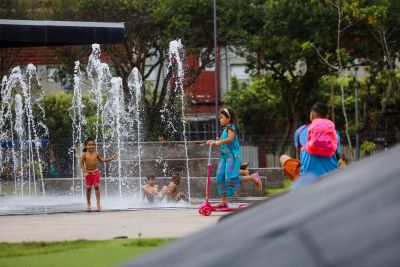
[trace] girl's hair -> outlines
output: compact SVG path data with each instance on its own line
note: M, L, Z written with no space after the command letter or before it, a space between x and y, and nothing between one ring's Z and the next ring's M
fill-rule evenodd
M237 132L239 131L239 127L238 120L235 110L231 109L233 108L225 107L227 108L222 108L219 113L230 119L230 124L235 124L237 128Z
M89 136L85 141L84 144L85 148L84 146L83 152L87 152L87 148L86 147L89 141L93 141L94 142L95 141L93 137Z

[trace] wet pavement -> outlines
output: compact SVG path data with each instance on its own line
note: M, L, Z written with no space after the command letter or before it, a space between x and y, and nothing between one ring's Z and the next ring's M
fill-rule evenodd
M134 208L121 208L113 207L111 203L107 203L109 208L104 208L100 213L94 210L86 212L82 203L63 205L59 203L43 214L43 210L27 209L2 211L0 218L0 242L45 241L54 241L84 239L95 240L100 240L118 238L136 238L140 236L144 238L166 237L171 238L183 237L216 224L220 218L229 213L215 212L207 217L198 214L198 206L203 199L194 199L192 205L178 206L145 206ZM236 199L231 205L236 206L240 203L252 204L266 198L244 198Z
M199 214L197 208L181 208L177 209L164 209L152 210L148 209L127 211L89 212L27 215L0 216L0 242L43 241L54 241L84 239L95 240L111 239L120 237L135 238L139 237L146 238L162 237L179 238L193 233L216 224L223 213L214 213L210 216L206 217Z

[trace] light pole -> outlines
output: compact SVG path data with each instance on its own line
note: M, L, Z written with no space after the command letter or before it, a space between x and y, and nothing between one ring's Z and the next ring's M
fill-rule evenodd
M217 45L217 31L216 10L216 0L213 0L213 16L214 36L214 90L215 110L215 121L216 139L220 138L219 137L219 120L218 103L219 99L218 98L218 66Z
M356 132L355 130L356 136L356 159L359 160L360 158L360 146L359 142L358 123L358 75L359 65L359 61L360 60L356 59L354 61L354 73L353 73L355 80L354 87L355 85L355 124Z

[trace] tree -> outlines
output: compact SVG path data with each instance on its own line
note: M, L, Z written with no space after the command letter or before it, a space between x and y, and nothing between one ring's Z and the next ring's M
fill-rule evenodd
M54 8L53 17L59 19L73 19L99 21L125 21L127 34L123 44L114 45L110 44L104 45L102 49L111 55L113 68L116 75L122 77L124 83L125 96L129 99L128 88L126 82L128 76L134 67L137 67L145 80L156 71L156 79L154 87L145 82L143 93L147 126L147 132L156 136L160 130L160 111L167 100L170 106L175 102L176 95L174 88L168 89L171 85L172 70L166 66L168 54L169 42L175 39L180 38L185 46L187 54L200 54L202 61L202 66L188 65L184 87L189 88L212 59L212 14L211 3L204 1L181 1L175 0L165 1L153 0L149 1L133 0L129 1L123 0L117 0L112 2L103 0L96 1L90 0L69 0L67 5L62 1L58 1ZM88 49L79 49L64 48L66 71L72 73L73 63L71 57L75 52L75 58L82 56L82 52ZM152 62L150 68L145 66Z
M326 57L322 55L319 50L314 44L310 42L306 42L302 44L303 49L314 48L320 59L337 75L343 75L344 71L347 67L349 63L349 54L346 49L342 49L342 35L350 28L356 23L351 15L353 11L359 8L357 1L351 1L335 0L329 1L329 0L324 2L328 3L326 4L333 6L336 12L337 16L336 41L336 47L333 59L331 54L326 53ZM351 150L352 145L349 133L349 125L346 111L345 100L345 96L343 83L340 83L341 95L341 99L343 115L345 123L345 132L348 144ZM334 60L334 63L330 62L330 60ZM339 81L343 81L340 78Z
M240 119L241 127L245 132L258 135L271 134L267 131L275 131L280 129L285 126L283 122L285 117L282 95L282 87L278 80L275 80L267 76L260 78L254 78L250 84L239 84L239 81L234 77L232 80L232 86L223 100L225 105L233 107L237 112ZM259 123L262 119L263 123Z
M242 53L247 58L249 70L254 74L269 76L278 82L281 90L284 120L286 124L282 140L287 140L289 134L294 132L299 125L301 120L305 121L312 104L318 97L319 78L328 71L326 67L320 64L315 56L302 51L301 44L307 40L311 39L325 46L332 46L331 36L332 30L329 26L332 21L331 10L327 10L323 4L318 1L283 0L279 1L267 0L269 1L252 1L255 8L262 8L258 18L254 20L256 24L251 26L247 32L248 38Z
M4 0L6 1L1 1L0 6L0 17L4 19L8 19L25 18L27 17L26 10L27 10L27 6L25 2L18 2L10 0ZM15 63L15 60L20 50L19 48L9 49L4 48L0 48L0 80L5 74L6 76Z
M398 72L396 68L396 62L400 45L399 40L400 29L399 25L400 21L400 8L397 1L389 0L373 0L375 1L369 1L369 4L360 9L358 13L359 17L365 21L367 27L373 38L379 45L381 49L376 51L381 51L380 58L379 56L375 58L375 62L379 62L382 64L374 64L378 69L379 76L383 78L386 82L386 88L381 99L381 107L378 116L376 120L374 129L377 130L382 123L385 112L388 107L398 107L398 102L396 102L396 94L398 95L400 91L400 82Z

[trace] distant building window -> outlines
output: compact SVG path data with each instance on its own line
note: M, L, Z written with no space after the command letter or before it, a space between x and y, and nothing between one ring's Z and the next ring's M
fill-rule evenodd
M249 79L249 75L250 74L246 73L246 66L244 65L231 65L230 69L231 71L231 76L236 76L236 78L240 81L242 81L247 82Z
M61 80L61 84L65 91L72 91L74 86L73 76L71 74L67 74L66 77L65 77Z
M47 67L47 81L50 82L55 82L55 75L58 69L57 67Z

